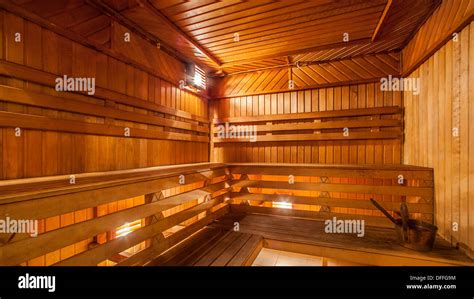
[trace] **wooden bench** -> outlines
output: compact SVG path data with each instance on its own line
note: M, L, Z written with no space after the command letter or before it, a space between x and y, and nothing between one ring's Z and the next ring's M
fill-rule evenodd
M236 232L230 229L224 229L216 227L206 227L197 233L161 255L147 264L147 266L238 266L251 265L262 248L263 242L263 238L259 235Z
M86 209L97 210L98 206L136 197L141 197L144 202L109 213L98 215L73 224L63 226L45 232L41 230L36 238L25 234L16 234L0 240L0 265L16 265L85 240L89 243L86 250L55 263L62 266L85 265L95 265L143 242L150 243L150 246L131 257L118 263L124 265L141 264L140 256L147 260L147 254L153 257L177 244L214 220L228 212L228 208L225 202L227 191L227 172L224 164L210 163L198 163L192 164L154 167L132 170L77 174L74 185L70 183L70 176L66 175L38 178L11 180L0 182L0 216L15 219L30 219L42 221L50 217L55 217ZM106 242L88 241L102 234L115 234L118 227L137 220L146 222L140 228L128 233L126 238L109 237ZM189 220L196 220L170 236L164 235L166 231ZM176 208L180 209L172 214L165 212ZM205 217L197 219L201 213L206 213Z
M401 202L407 203L411 218L433 223L434 219L434 196L433 169L423 167L404 165L356 165L290 164L233 163L227 164L233 179L231 196L234 209L244 212L308 218L320 220L329 219L335 216L341 219L362 219L368 225L384 227L392 227L392 223L381 213L374 206L368 199L374 198L383 206L395 216L395 211L399 211ZM292 209L275 208L274 204L282 202L293 207ZM399 179L403 180L404 184L400 184Z
M263 247L273 249L330 258L345 260L361 264L383 266L442 266L465 265L474 266L474 261L453 247L446 241L438 237L435 242L434 249L430 252L418 252L403 247L399 245L393 228L386 228L366 226L364 237L358 237L354 234L331 234L324 231L325 226L323 221L257 214L247 214L232 212L231 208L231 213L227 214L211 225L216 228L231 229L235 222L239 223L240 233L258 235L264 238Z

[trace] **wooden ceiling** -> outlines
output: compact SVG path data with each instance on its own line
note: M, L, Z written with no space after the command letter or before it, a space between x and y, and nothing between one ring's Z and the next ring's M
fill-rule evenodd
M46 5L44 0L11 0L16 3L59 25L70 29L103 44L107 44L108 40L107 25L111 18L130 26L174 51L189 61L193 61L202 66L208 73L225 74L286 65L301 61L307 62L335 60L376 53L385 53L402 48L426 18L440 2L440 0L289 0L282 1L270 0L193 0L189 1L181 0L48 0ZM344 33L348 33L349 41L343 41Z

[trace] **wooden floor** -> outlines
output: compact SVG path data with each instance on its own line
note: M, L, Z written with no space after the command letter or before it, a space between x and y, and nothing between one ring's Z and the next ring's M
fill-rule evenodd
M214 223L189 238L148 264L152 266L226 266L251 265L262 247L311 255L344 260L367 265L404 266L425 266L474 265L474 261L451 246L444 240L440 238L436 239L433 251L425 253L418 252L402 247L398 243L393 229L372 227L366 226L364 238L348 234L328 234L324 232L324 222L312 220L256 214L243 214L234 212L226 215ZM239 232L234 232L235 222L239 222Z
M147 264L147 266L238 266L251 265L254 260L262 248L263 240L262 236L236 232L232 230L215 227L206 227L192 236Z

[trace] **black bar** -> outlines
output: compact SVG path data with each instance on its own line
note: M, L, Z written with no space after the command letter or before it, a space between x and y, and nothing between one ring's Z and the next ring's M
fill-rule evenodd
M107 297L148 298L194 298L198 297L233 298L271 297L298 298L470 298L474 298L474 267L1 267L0 272L0 298L23 298L39 296L57 298L102 298ZM55 292L50 292L46 289L19 289L19 276L27 275L31 276L55 276ZM452 289L407 289L407 285L439 285Z

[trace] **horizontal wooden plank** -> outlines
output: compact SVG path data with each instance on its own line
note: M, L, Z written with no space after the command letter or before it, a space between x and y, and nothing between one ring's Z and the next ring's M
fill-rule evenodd
M335 216L337 219L364 220L366 225L381 227L393 227L393 223L389 221L386 217L381 217L364 215L348 214L336 213L320 212L301 210L290 209L274 208L267 207L251 206L244 204L231 204L230 207L232 212L239 213L245 212L246 213L251 213L273 215L284 216L288 216L300 218L305 218L317 220L324 220L331 219Z
M286 181L268 181L244 180L232 184L232 189L239 188L263 188L285 190L323 191L330 192L356 193L386 195L395 195L418 196L432 198L433 196L433 189L424 187L410 187L397 185L393 186L367 185L345 184L315 183L305 183L297 182L290 184Z
M420 266L424 267L431 266L472 266L473 263L466 261L458 261L446 259L435 259L424 256L410 256L405 253L401 254L395 254L392 252L381 253L368 247L363 250L350 248L351 247L341 248L335 247L301 243L296 243L289 241L270 239L265 239L265 247L270 249L293 252L307 255L322 256L339 260L347 260L364 265L377 266L409 266L413 267ZM269 234L265 236L271 238Z
M173 140L184 141L201 142L205 143L209 142L209 137L190 134L141 129L102 124L97 124L78 121L64 120L42 116L31 115L7 112L0 112L0 127L7 127L47 131L64 132L82 134L109 136L113 136L127 138L141 138L161 140ZM129 135L125 136L126 128Z
M197 266L211 266L213 262L219 259L231 244L235 242L239 238L240 234L238 233L231 232L222 239L203 256L197 261L192 265ZM216 262L221 263L220 260ZM224 264L225 266L225 261Z
M70 176L66 175L38 178L19 179L2 181L0 183L0 203L3 204L41 198L49 198L53 196L63 196L63 200L67 201L68 196L77 200L82 196L86 198L90 197L100 201L100 196L118 198L117 200L122 199L117 197L122 192L126 193L125 198L130 198L135 196L157 192L164 189L171 188L181 185L179 181L179 176L183 175L186 183L202 181L212 178L226 175L225 165L217 163L198 163L194 164L189 164L154 167L139 169L116 171L94 173L76 174L75 177L76 181L74 185L70 183ZM130 188L130 186L135 186L135 188ZM112 192L107 194L108 190Z
M63 228L40 234L37 237L24 239L13 243L5 244L0 253L0 264L5 265L14 265L26 260L36 257L66 246L75 243L104 232L109 231L125 223L151 216L170 208L165 202L172 200L176 200L175 196L170 198L138 206L103 216L67 226ZM184 221L199 213L194 211L197 210L201 212L217 204L216 199L194 208L188 209L173 215L173 218L168 217L164 218L162 224L164 228L160 232ZM218 199L222 202L224 197L222 194ZM179 222L172 222L178 218ZM168 227L164 223L171 225Z
M433 250L429 252L418 252L402 247L399 243L393 227L385 228L369 226L366 222L364 237L359 237L355 234L329 234L324 232L325 225L323 221L259 214L247 214L243 216L237 214L227 214L212 226L232 228L233 222L240 221L240 232L262 235L265 240L265 247L299 253L351 260L355 258L354 262L370 265L442 265L472 265L473 261L453 247L446 241L438 237L436 238ZM297 246L318 246L318 249L325 249L318 252L317 250L304 252L297 251ZM280 248L275 248L269 243L273 240L287 242L291 246Z
M326 197L319 197L283 195L265 194L254 193L244 194L233 192L230 198L240 201L275 202L284 202L296 204L314 205L334 207L340 207L376 210L376 207L368 200L340 198ZM433 204L407 202L408 210L412 213L422 213L433 214ZM401 201L395 199L391 202L381 202L380 204L386 209L392 211L399 211Z
M0 85L0 100L18 104L29 105L37 107L54 109L71 112L102 117L106 117L134 122L175 128L205 133L209 133L209 128L205 126L200 126L185 122L167 119L161 117L148 115L107 107L97 105L63 98L13 87Z
M259 235L252 235L251 237L239 251L232 259L232 260L227 263L227 266L250 266L258 255L263 247L263 237Z
M157 247L150 247L154 249L140 255L140 252L121 262L116 265L121 266L142 265L149 266L154 264L150 264L155 258L164 252L188 238L200 230L205 226L211 223L215 220L221 217L229 212L229 205L225 205L220 208L214 212L199 220L189 225L174 233L170 236L162 240L161 246Z
M256 132L274 132L285 131L308 130L335 129L346 128L362 128L385 127L401 127L403 123L399 120L391 119L387 119L379 120L375 119L373 120L352 120L340 121L314 122L302 123L280 124L260 125L256 125L254 128Z
M405 167L398 167L394 165L393 168L385 168L369 165L357 165L354 167L341 165L307 164L297 164L299 165L290 164L286 165L282 164L278 165L253 164L230 164L229 169L232 174L240 174L275 175L287 176L290 175L296 176L327 177L345 178L388 179L398 179L398 176L402 175L404 179L413 179L433 181L433 173L432 169L420 169Z
M238 234L238 238L227 247L223 253L210 264L210 266L225 266L232 260L234 256L242 252L242 248L246 245L252 236L253 235L240 233L238 232L232 231L232 234ZM249 250L248 254L250 255L253 250L250 248L247 250ZM243 266L244 264L240 265Z
M432 172L434 168L413 165L397 164L320 164L300 163L296 164L292 163L225 163L225 165L232 169L236 167L244 167L253 168L254 170L259 169L273 168L274 170L286 172L301 169L332 169L344 171L345 170L380 170L387 171L385 170L410 171L427 171Z
M209 119L195 115L188 112L149 102L124 94L113 91L97 85L96 84L94 97L105 100L109 100L126 105L166 114L204 123L209 123ZM26 66L2 60L0 60L0 75L6 76L40 84L45 86L54 87L56 78L61 77L61 74L54 74Z
M289 141L293 142L302 141L311 141L334 140L359 140L382 139L398 139L402 138L402 131L376 131L374 132L352 132L347 135L349 136L344 136L343 132L339 133L331 133L309 134L293 134L271 135L258 135L255 137L239 138L213 138L213 143L227 143L250 142L276 142ZM251 141L255 138L256 141Z
M148 265L151 266L181 266L190 265L184 262L188 259L193 260L193 257L199 256L224 235L227 233L224 229L217 228L206 226L187 239L152 260Z
M245 123L249 122L253 123L258 122L286 121L291 120L298 120L319 119L328 118L345 117L364 116L377 115L400 114L404 110L396 105L391 107L378 107L374 108L352 109L337 110L314 112L299 113L266 115L246 117L235 117L217 118L213 120L213 124L232 123Z
M125 194L112 187L90 191L69 193L48 197L5 204L0 204L0 215L8 215L11 217L19 219L42 219L104 204L119 200L141 195L159 192L170 188L181 187L191 184L208 180L222 176L224 173L222 169L216 171L191 174L183 174L186 184L180 184L180 176L173 176L154 180L153 185L154 191L146 193L147 189L137 189L137 185L139 188L141 184L135 181L126 185L120 185L120 190L129 190L130 193ZM206 194L210 194L210 189L215 188L220 190L225 188L225 184L221 182L217 182L202 189L180 194L175 201L179 201L183 197L195 197L201 193ZM173 205L173 199L169 198L161 204L167 203Z
M113 254L127 249L134 245L153 237L174 226L182 222L195 216L211 207L215 206L223 201L222 197L210 201L162 219L157 222L134 231L128 234L126 238L119 238L115 239L55 264L59 266L84 265L94 265L106 259ZM157 255L173 246L184 239L186 234L189 234L191 229L199 229L220 216L228 210L222 208L198 221L198 226L194 222L189 229L184 228L167 238L167 242L162 242L155 251Z
M110 58L117 60L130 65L137 69L160 78L177 87L179 87L179 80L182 78L175 78L155 67L156 68L149 67L139 63L107 45L101 45L70 30L58 26L46 19L17 5L4 1L0 2L0 6L7 11L19 16L46 29L55 33L79 45L82 45L95 51L98 51L106 55ZM175 51L168 50L166 47L162 47L162 51L169 55L168 59L177 60L173 59L177 56ZM205 98L207 96L190 91L189 92L197 96ZM184 65L185 59L181 57L182 58L178 58Z

